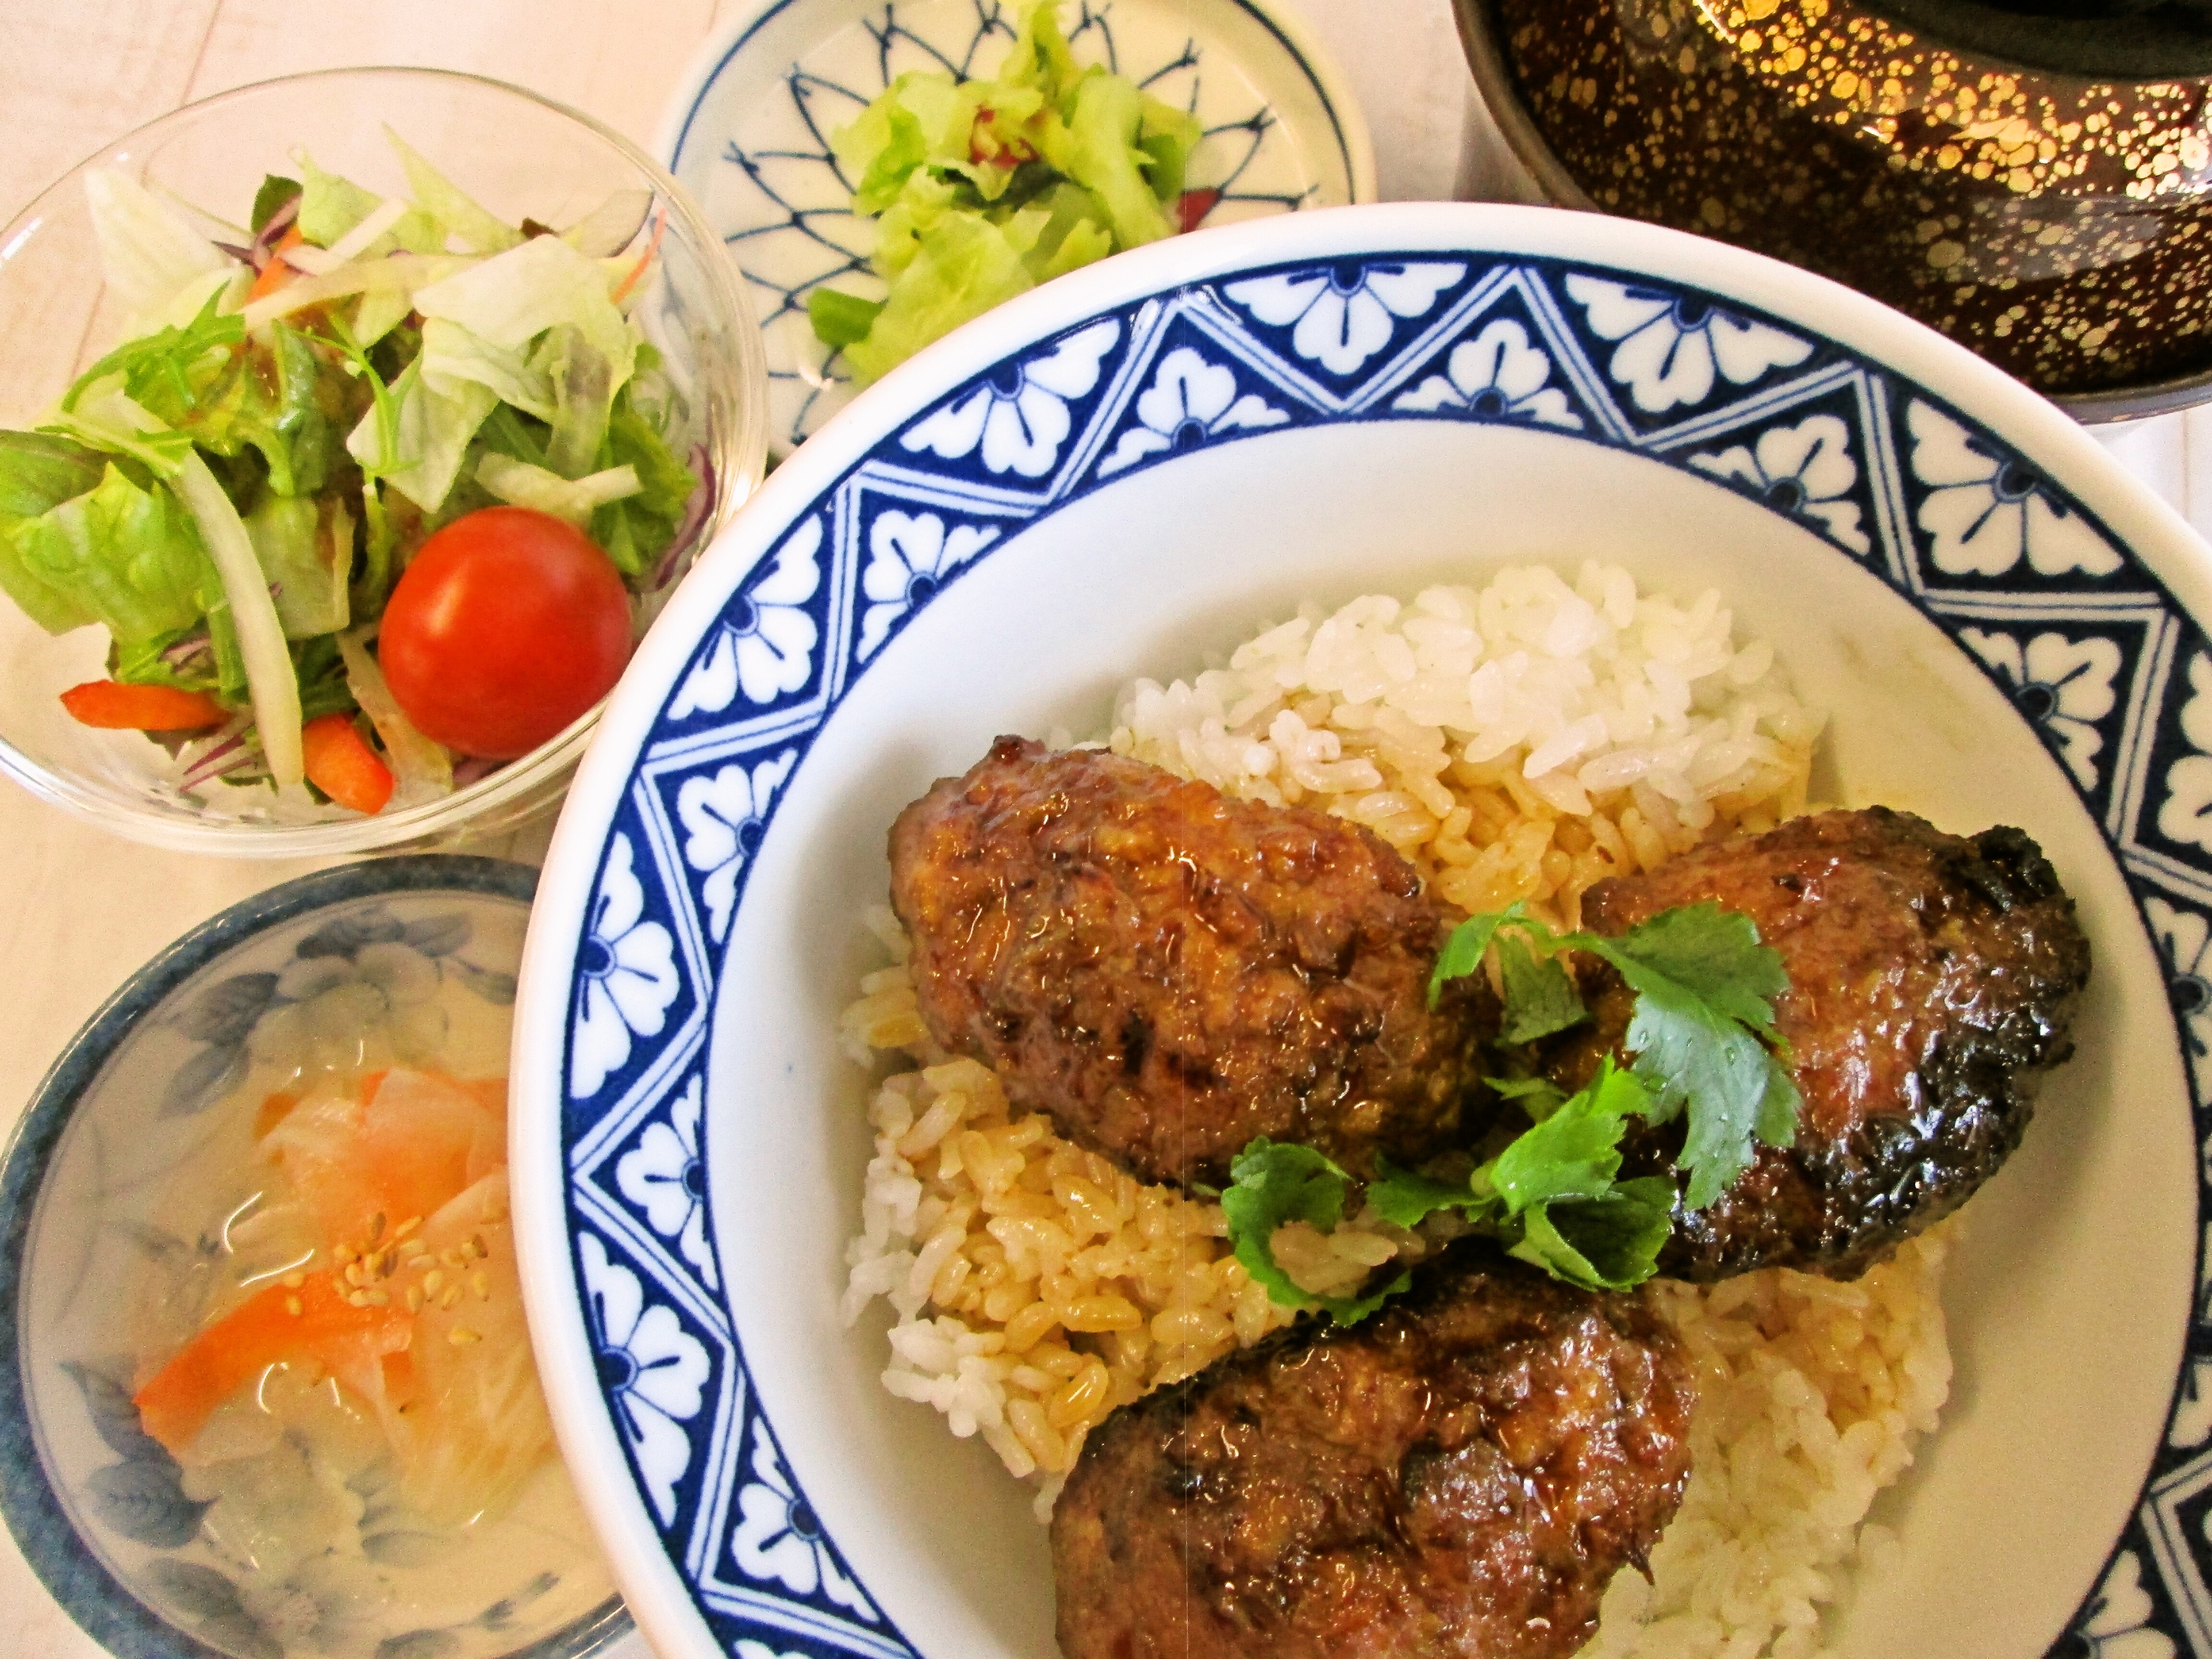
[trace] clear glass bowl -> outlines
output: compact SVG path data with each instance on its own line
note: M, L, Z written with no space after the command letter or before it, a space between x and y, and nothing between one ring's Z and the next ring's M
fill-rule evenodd
M388 125L457 185L507 221L568 226L622 191L649 192L667 218L654 273L633 314L665 360L677 450L705 459L710 500L677 555L677 576L758 484L764 465L766 368L759 334L733 264L685 191L638 147L582 113L485 77L428 70L371 67L291 76L225 93L167 115L103 149L66 174L0 232L0 428L32 428L76 375L115 344L125 319L106 288L83 179L92 168L117 168L210 216L242 223L264 175L295 171L295 152L380 192L401 193L406 183L383 130ZM167 751L140 734L81 726L57 701L64 688L104 675L107 634L95 626L52 637L0 597L0 770L43 797L120 835L184 851L288 858L435 845L510 830L558 799L599 720L596 708L541 748L440 800L374 815L279 822L269 790L212 790L212 799L181 792Z

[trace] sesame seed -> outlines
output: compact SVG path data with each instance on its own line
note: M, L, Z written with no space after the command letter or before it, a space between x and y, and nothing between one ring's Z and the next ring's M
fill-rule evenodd
M304 1273L295 1271L284 1275L281 1282L286 1289L297 1290L304 1285L306 1276Z
M422 1218L418 1216L410 1218L400 1224L394 1232L394 1239L404 1239L421 1225Z
M451 1344L456 1346L466 1346L482 1340L479 1334L467 1328L457 1326L449 1330L448 1340Z
M368 1275L363 1265L358 1261L353 1261L347 1266L344 1272L344 1278L346 1282L357 1287L365 1285Z
M409 1286L405 1292L405 1304L410 1313L420 1313L424 1304L423 1292L419 1286Z
M442 1269L432 1268L423 1276L422 1289L426 1294L435 1295L446 1284L446 1276Z
M345 1298L349 1305L357 1308L364 1308L368 1305L368 1294L364 1291L356 1290L349 1293Z
M294 1317L302 1316L303 1310L303 1303L298 1296L289 1296L285 1298L284 1304L288 1315Z
M382 1307L389 1305L390 1299L389 1293L381 1288L374 1288L364 1292L366 1299L370 1305Z
M462 1293L462 1286L457 1283L447 1288L443 1296L440 1298L439 1306L442 1309L451 1310L459 1300Z
M471 1288L480 1300L489 1300L489 1288L487 1275L481 1271L471 1273L468 1281Z
M349 1266L357 1260L357 1253L349 1245L339 1244L333 1249L332 1255L333 1262L342 1267Z
M377 1212L372 1218L368 1236L368 1239L371 1244L378 1243L382 1237L386 1225L386 1215L381 1212Z

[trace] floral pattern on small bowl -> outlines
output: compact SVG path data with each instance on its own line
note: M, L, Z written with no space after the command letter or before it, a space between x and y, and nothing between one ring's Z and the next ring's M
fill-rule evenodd
M989 72L1013 37L1014 7L991 0L889 0L866 7L817 3L797 24L785 6L771 5L742 21L706 56L712 67L676 101L660 154L702 204L747 275L769 353L772 447L796 446L851 398L854 386L840 358L814 337L806 312L807 295L823 286L880 299L884 285L866 264L873 231L849 210L853 185L830 149L830 137L902 72L925 69L969 76ZM1231 63L1211 39L1219 32L1209 9L1158 0L1082 0L1063 20L1079 61L1102 64L1201 119L1206 135L1192 161L1181 216L1186 230L1304 207L1373 198L1373 182L1359 118L1310 46L1293 41L1255 0L1218 0L1219 9L1262 25L1273 38L1267 63Z
M448 1007L473 1011L484 1030L502 1030L515 997L515 966L534 871L481 859L428 855L325 872L246 902L189 935L140 972L66 1051L33 1103L0 1189L0 1232L21 1233L21 1250L0 1264L0 1319L15 1335L0 1371L0 1501L27 1558L81 1625L126 1659L185 1653L184 1636L241 1659L358 1650L374 1659L469 1659L501 1654L564 1659L600 1649L629 1629L618 1603L606 1603L551 1630L531 1609L562 1587L548 1571L489 1593L473 1613L422 1627L380 1633L362 1624L356 1585L305 1574L276 1584L243 1574L202 1527L215 1500L196 1494L196 1476L142 1429L113 1307L126 1284L185 1285L222 1250L218 1239L179 1236L155 1208L158 1195L213 1158L229 1128L214 1109L261 1065L276 1075L303 1064L430 1063L448 1042ZM351 1482L365 1556L400 1563L436 1543L398 1500L387 1465L374 1464Z

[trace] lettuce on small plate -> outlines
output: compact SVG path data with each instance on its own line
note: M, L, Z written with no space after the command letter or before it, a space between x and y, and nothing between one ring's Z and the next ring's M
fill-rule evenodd
M655 152L691 192L744 270L764 335L770 370L770 449L795 447L852 397L856 376L847 350L824 343L808 314L812 295L825 291L863 308L885 300L889 289L872 264L881 222L854 213L854 194L866 184L833 141L902 75L915 72L990 80L1015 43L1019 7L976 8L964 0L759 0L706 44L665 114ZM1077 67L1103 66L1198 125L1172 220L1178 228L1214 227L1295 210L1375 199L1374 167L1365 124L1340 71L1296 19L1271 0L1115 0L1107 6L1063 7L1060 16Z

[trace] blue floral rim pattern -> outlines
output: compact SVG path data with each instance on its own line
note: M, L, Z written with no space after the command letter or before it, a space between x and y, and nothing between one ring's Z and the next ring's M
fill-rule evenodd
M592 853L592 888L566 994L562 1140L564 1220L607 1417L624 1446L637 1498L705 1626L726 1652L916 1653L859 1582L789 1470L750 1385L697 1168L708 1028L720 957L755 854L817 732L885 647L942 590L1060 507L1185 450L1337 422L1517 423L1647 458L1742 494L1876 575L1957 642L2008 696L2064 769L2129 880L2171 985L2194 1101L2212 1101L2212 659L2203 630L2104 522L1960 409L1874 359L1721 295L1580 260L1434 250L1257 267L1120 305L1004 358L908 419L822 491L723 605L653 720ZM2138 1629L2211 1652L2212 1328L2195 1325L2169 1422L2134 1512L2054 1655L2091 1651Z
M58 1056L30 1102L0 1164L0 1515L40 1580L82 1630L121 1659L228 1659L224 1653L155 1614L132 1595L83 1542L49 1480L32 1427L23 1380L20 1316L21 1275L46 1172L78 1104L126 1036L205 967L263 932L336 905L396 892L452 891L505 897L527 907L536 892L537 870L501 860L453 854L415 854L349 865L300 878L243 901L185 934L131 977L88 1021ZM626 1610L609 1603L511 1659L572 1659L622 1636L631 1626Z

